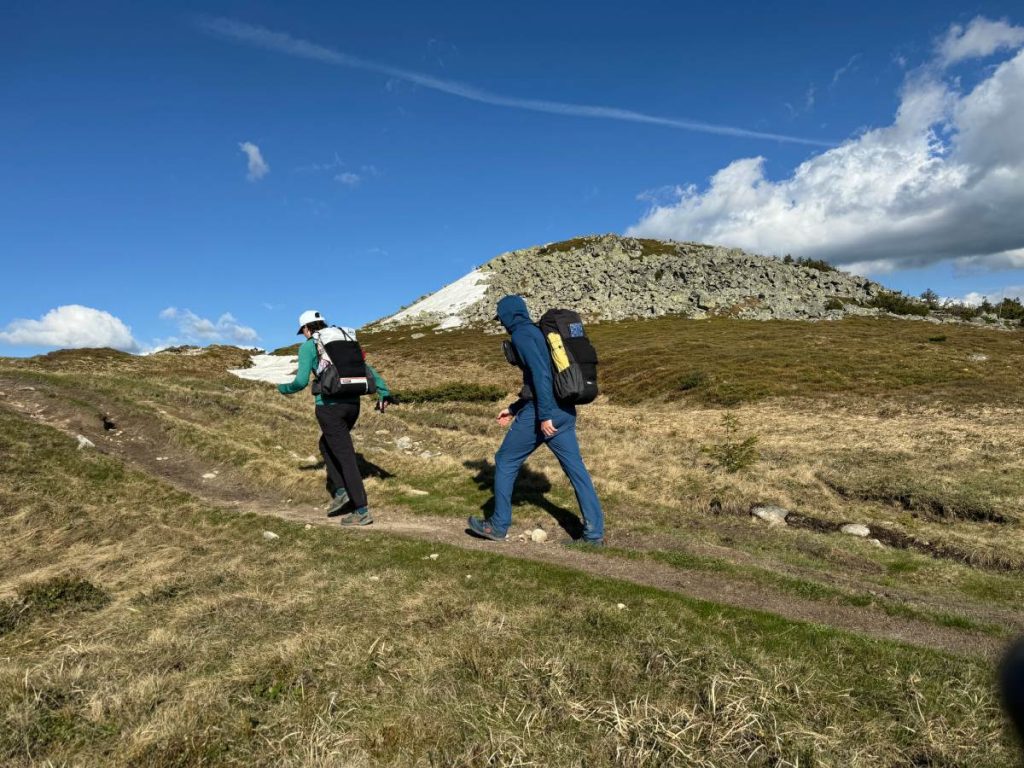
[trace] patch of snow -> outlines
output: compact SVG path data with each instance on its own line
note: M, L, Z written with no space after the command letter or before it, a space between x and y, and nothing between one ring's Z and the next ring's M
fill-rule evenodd
M252 367L243 369L229 369L228 372L242 379L267 382L275 384L289 383L293 380L297 369L297 356L281 356L265 354L259 354L251 357Z
M477 269L473 271L431 295L383 321L386 324L408 322L422 315L443 318L438 328L455 328L465 323L460 314L461 311L480 301L485 295L490 274Z
M459 327L465 324L465 319L457 315L446 317L440 324L435 327L439 330L445 330Z

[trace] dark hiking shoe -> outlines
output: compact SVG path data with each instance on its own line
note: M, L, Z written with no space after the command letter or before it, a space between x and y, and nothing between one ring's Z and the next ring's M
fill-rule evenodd
M328 508L326 513L327 517L334 517L342 514L343 509L350 504L350 499L348 493L343 489L336 494Z
M468 529L475 535L482 538L494 541L507 541L507 532L503 531L499 532L492 526L490 522L475 516L471 516L468 520Z
M567 539L561 543L567 548L583 551L605 548L605 542L604 538L596 539L588 539L581 538L577 539Z
M363 526L373 523L372 515L367 507L363 507L340 517L339 521L342 526Z

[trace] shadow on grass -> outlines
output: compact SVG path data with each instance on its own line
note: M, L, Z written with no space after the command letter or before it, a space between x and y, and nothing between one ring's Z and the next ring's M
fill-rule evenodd
M571 511L550 501L544 494L551 490L551 483L543 473L532 470L525 466L520 469L513 495L513 506L529 503L542 509L549 514L568 535L575 539L583 536L583 524L579 517ZM495 467L490 460L472 460L464 462L464 467L477 471L473 479L481 490L493 490ZM481 507L484 518L489 518L494 510L495 500L493 494Z
M385 480L396 477L394 474L368 460L362 454L356 453L356 459L360 474L364 478L371 477L375 477ZM300 465L299 468L302 471L319 471L325 469L325 462L322 460L316 463ZM329 476L325 479L325 486L329 494L333 497L336 489Z

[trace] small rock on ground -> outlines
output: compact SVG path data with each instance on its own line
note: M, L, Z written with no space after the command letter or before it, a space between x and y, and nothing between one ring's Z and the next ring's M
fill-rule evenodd
M865 538L870 535L870 530L867 525L850 523L842 526L841 525L840 532L849 535Z
M411 450L413 446L413 441L407 436L402 436L395 441L395 446L401 450Z
M86 448L95 448L95 444L90 440L82 435L77 435L78 447L79 450Z
M279 535L271 531L264 531L262 535L264 539L269 541L279 539Z
M213 472L209 472L202 475L202 479L208 480L212 479L216 479L217 475L217 474Z
M750 514L772 525L786 525L786 518L788 511L781 507L774 505L756 505L750 509Z
M542 543L548 541L548 534L543 528L537 528L530 532L530 539L535 543Z

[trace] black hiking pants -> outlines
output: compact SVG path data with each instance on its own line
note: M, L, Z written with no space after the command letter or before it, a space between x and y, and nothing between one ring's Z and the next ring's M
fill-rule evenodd
M367 498L362 478L358 466L350 432L354 427L361 411L359 402L351 404L345 403L316 406L315 411L322 433L319 443L319 447L324 459L329 479L336 490L343 488L347 491L352 504L358 509L367 506Z

